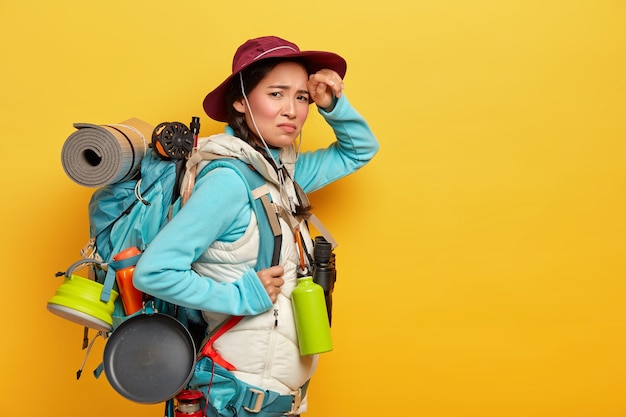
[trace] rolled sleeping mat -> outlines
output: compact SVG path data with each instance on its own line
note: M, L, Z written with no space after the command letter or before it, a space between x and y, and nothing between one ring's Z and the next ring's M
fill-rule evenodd
M154 127L149 124L138 119L133 118L117 124L101 125L82 123L77 123L73 125L77 130L66 139L61 152L62 165L68 177L78 184L83 186L95 188L132 179L139 171L141 161L149 150L149 145Z

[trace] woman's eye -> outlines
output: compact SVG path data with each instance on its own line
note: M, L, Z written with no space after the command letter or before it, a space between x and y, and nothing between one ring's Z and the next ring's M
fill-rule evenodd
M270 96L275 97L282 97L282 93L279 91L275 91L277 92L272 92L271 91Z
M300 101L304 101L308 103L309 101L309 96L307 95L302 95L297 97L297 99Z

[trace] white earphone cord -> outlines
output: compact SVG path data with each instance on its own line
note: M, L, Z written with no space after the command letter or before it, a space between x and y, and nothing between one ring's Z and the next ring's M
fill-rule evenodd
M284 204L286 204L292 212L295 212L295 203L292 197L286 193L284 187L285 179L282 170L283 166L281 161L280 165L275 159L261 133L257 125L250 105L244 87L242 74L240 71L239 75L241 91L252 122L258 135L261 140L266 151L269 156L273 161L276 167L280 185L280 194ZM296 153L296 162L299 156L300 147L302 143L302 129L299 136L300 138ZM287 196L287 201L285 201L285 196Z
M242 94L249 112L250 113L250 117L257 133L262 142L265 149L270 158L272 158L277 169L279 169L283 166L277 163L272 154L257 125L248 100L245 90L243 82L243 77L241 72L239 72L240 85Z

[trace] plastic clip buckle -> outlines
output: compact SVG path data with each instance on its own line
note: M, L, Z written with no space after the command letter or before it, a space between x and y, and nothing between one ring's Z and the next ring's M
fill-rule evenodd
M261 411L265 397L265 392L263 391L252 388L249 388L250 392L254 393L252 394L257 394L256 400L254 406L253 410L246 406L242 407L247 411L253 413L257 413Z
M302 398L302 390L300 387L299 389L291 394L294 396L291 409L287 414L288 415L296 415L301 404Z

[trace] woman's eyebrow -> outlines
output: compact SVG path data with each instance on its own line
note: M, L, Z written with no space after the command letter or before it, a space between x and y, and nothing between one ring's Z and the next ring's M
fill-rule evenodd
M277 84L273 84L266 87L269 88L281 89L285 90L290 88L290 86L289 85Z
M276 84L266 87L272 89L276 89L287 90L291 88L289 85ZM296 91L301 94L310 94L308 90L304 89L300 89Z

